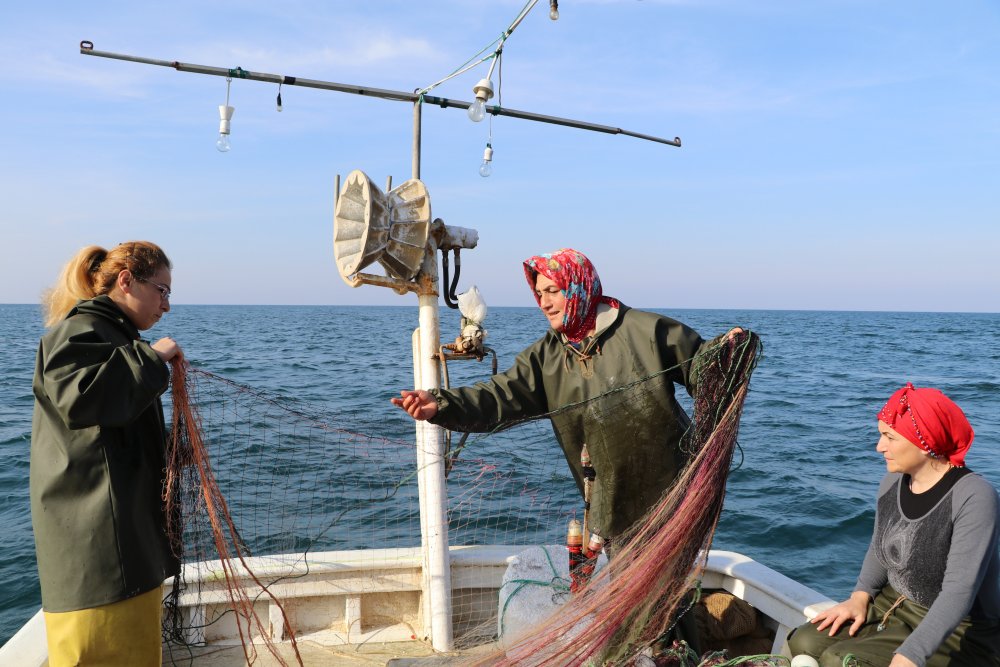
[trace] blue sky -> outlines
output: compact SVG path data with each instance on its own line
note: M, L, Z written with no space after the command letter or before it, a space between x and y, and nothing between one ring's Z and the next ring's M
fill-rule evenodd
M464 253L460 291L476 283L490 305L533 305L519 266L526 256L569 245L591 256L609 293L636 307L1000 311L1000 6L996 2L639 0L562 0L560 20L549 21L547 0L541 1L506 42L501 70L493 74L503 106L682 139L683 148L500 117L493 121L494 174L485 180L477 174L490 125L471 123L461 110L424 107L422 173L436 218L479 231L480 247ZM373 287L351 289L339 279L331 256L334 176L362 168L377 184L410 177L412 106L406 103L284 86L282 113L275 112L276 85L233 80L232 152L217 153L218 110L226 95L225 79L78 54L81 39L103 51L407 91L438 81L499 36L522 7L522 1L180 2L17 3L5 8L0 34L3 139L0 303L33 303L75 250L143 237L161 243L173 260L175 303L414 304L416 298ZM468 100L487 63L434 89L439 96Z

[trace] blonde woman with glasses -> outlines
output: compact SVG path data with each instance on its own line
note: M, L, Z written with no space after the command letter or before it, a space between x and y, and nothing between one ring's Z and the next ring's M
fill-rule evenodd
M33 382L34 403L30 471L31 512L49 651L49 665L160 665L161 584L179 571L179 563L166 538L162 493L166 438L161 396L169 385L168 361L183 354L177 343L168 337L149 344L139 333L152 327L170 310L171 264L164 252L153 243L141 241L120 244L109 251L95 245L82 249L66 264L57 283L44 297L47 331L39 345Z

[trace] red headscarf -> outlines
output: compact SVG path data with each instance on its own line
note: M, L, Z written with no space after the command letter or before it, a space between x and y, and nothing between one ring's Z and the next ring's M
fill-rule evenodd
M914 444L921 447L936 457L947 458L952 465L962 468L965 464L964 457L971 445L974 437L974 431L960 407L936 388L915 388L910 382L896 391L878 413L878 419Z
M603 296L601 283L595 268L587 257L576 250L566 248L550 253L531 257L523 262L525 275L533 294L540 306L540 298L535 292L536 275L540 273L554 282L560 289L567 300L563 321L562 332L570 342L579 343L594 327L598 304L603 302L618 308L619 303L612 298Z

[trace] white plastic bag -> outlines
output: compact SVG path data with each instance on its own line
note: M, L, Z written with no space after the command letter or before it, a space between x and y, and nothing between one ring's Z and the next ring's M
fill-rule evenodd
M472 286L465 292L457 296L458 307L460 312L464 318L473 324L481 325L485 319L487 314L487 306L476 286Z

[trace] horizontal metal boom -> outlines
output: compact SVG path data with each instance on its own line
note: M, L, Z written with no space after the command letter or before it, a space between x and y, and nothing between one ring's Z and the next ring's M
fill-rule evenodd
M92 42L82 41L80 45L80 54L172 68L178 71L290 85L341 92L390 100L414 103L421 99L417 94L352 84L348 84L267 73L247 71L241 68L232 69L148 58L105 51L94 50ZM487 113L611 134L621 134L645 140L680 147L681 138L666 139L622 129L616 127L540 114L497 106L485 106ZM450 107L466 109L473 103L428 95L423 95L423 102L445 108Z

